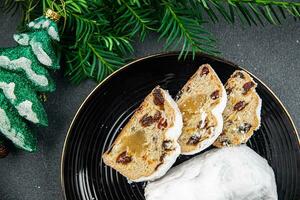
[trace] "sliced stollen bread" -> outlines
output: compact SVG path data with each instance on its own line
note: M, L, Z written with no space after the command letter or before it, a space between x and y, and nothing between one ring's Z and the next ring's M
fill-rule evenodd
M182 127L182 117L177 105L168 92L157 86L145 99L118 136L108 151L105 152L102 156L104 163L115 169L130 180L136 182L154 180L163 176L176 160L176 159L180 154L180 147L177 141L181 133Z
M179 143L181 147L182 154L191 155L199 152L210 146L215 141L222 131L223 123L222 113L226 105L227 97L225 90L222 83L215 72L209 64L203 64L182 88L177 97L177 103L183 118L183 126L182 133L179 139Z
M223 113L224 125L222 134L218 138L213 145L217 147L228 146L233 146L248 142L246 141L253 135L254 131L258 129L260 125L261 117L260 117L262 101L256 91L257 84L253 80L251 76L244 71L237 70L230 77L225 85L226 90L228 99L226 107Z

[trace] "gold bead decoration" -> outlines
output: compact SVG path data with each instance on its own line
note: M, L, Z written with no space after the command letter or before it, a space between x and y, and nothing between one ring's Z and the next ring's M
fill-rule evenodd
M45 16L50 19L56 22L59 20L61 16L56 12L50 9L47 9L45 13Z

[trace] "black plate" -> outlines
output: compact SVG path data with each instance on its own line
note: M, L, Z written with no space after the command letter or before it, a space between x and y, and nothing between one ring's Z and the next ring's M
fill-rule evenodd
M232 63L218 58L198 53L194 61L190 56L184 61L177 61L178 53L170 53L146 57L130 63L109 77L100 84L96 88L86 99L75 116L68 132L63 150L61 172L62 187L66 199L71 200L83 199L88 200L96 199L107 200L143 200L143 183L128 184L126 179L114 170L104 165L101 159L101 155L109 147L120 130L147 94L158 84L169 91L173 97L201 64L210 63L224 83L235 70L241 68ZM258 85L257 90L263 102L262 111L262 126L249 141L248 145L267 160L274 170L276 177L279 199L292 200L300 200L300 154L299 139L294 125L288 113L274 93L258 79L254 78ZM181 156L176 164L190 158Z

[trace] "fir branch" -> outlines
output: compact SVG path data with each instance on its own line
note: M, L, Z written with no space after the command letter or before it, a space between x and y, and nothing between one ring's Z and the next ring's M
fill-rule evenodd
M15 2L17 1L5 0L2 2L2 5L0 7L3 11L8 13L9 12L13 11L14 14L15 12L17 7L23 4L19 3Z
M2 3L0 7L0 9L6 13L12 13L12 15L16 14L16 12L21 11L22 16L21 18L22 22L22 26L30 22L31 20L31 15L38 13L35 11L38 10L39 0L4 0Z
M267 22L274 24L279 24L288 16L292 16L296 20L300 19L300 3L266 0L119 0L115 1L105 0L4 0L4 8L8 11L15 11L19 9L23 10L23 21L27 23L34 18L39 17L47 8L51 8L59 13L63 19L60 25L60 33L62 36L61 44L65 62L65 72L72 82L77 83L88 78L100 81L124 64L124 59L131 55L134 50L131 43L138 35L142 41L151 30L159 33L161 38L166 38L165 49L181 47L180 57L185 57L190 50L194 55L199 51L215 54L215 42L211 34L206 31L203 27L204 22L206 23L208 19L215 23L222 18L229 23L235 23L238 18L243 23L251 25L265 24Z
M77 84L88 78L88 74L86 70L87 66L87 60L89 57L89 53L85 53L87 52L83 49L80 48L76 49L66 51L65 55L64 55L66 59L65 66L66 64L65 75L65 76L69 77L69 79L72 83ZM80 58L81 60L81 61L79 60Z
M117 54L107 51L103 50L102 47L96 44L93 44L89 43L88 46L90 48L94 55L93 55L95 60L98 60L98 62L93 62L92 68L88 71L90 71L89 74L92 78L93 77L95 72L96 72L96 76L97 80L101 80L108 75L113 72L117 69L124 64L123 59L120 58ZM102 65L104 65L107 67L102 67Z
M159 37L166 37L166 43L165 48L168 49L173 45L173 48L177 48L181 41L183 43L179 57L180 59L184 55L185 58L190 50L195 57L195 53L199 51L214 54L218 52L215 49L215 42L212 38L211 34L202 28L202 23L195 19L191 16L189 14L186 10L177 8L171 2L163 1L163 6L165 7L165 11L163 19L160 27L158 31L162 35Z
M86 45L76 47L73 51L66 51L67 63L68 67L65 74L70 77L70 81L77 84L89 77L99 82L102 80L121 66L125 64L124 60L117 54L107 50L100 45L91 43L87 43Z
M152 0L129 0L129 4L134 5L138 5L136 6L140 7L143 5L141 4L149 5L151 1ZM117 0L119 4L122 4L122 0Z
M101 31L102 26L107 24L109 22L104 19L95 19L95 17L91 16L80 15L75 13L70 13L70 15L68 23L68 28L71 29L75 27L76 27L74 31L76 40L75 47L79 42L84 41L82 42L87 42L92 35L96 32L97 33Z
M209 17L214 23L219 21L218 15L215 13L218 12L223 16L226 21L230 23L234 23L237 16L244 25L245 21L249 25L256 25L259 23L264 26L263 18L267 21L272 24L281 24L281 18L286 19L285 11L296 19L300 19L300 3L292 2L284 2L268 0L190 0L190 4L194 10L195 13L199 13L200 8L206 12ZM202 7L198 7L199 4ZM227 5L227 8L224 6Z
M129 30L129 34L133 37L138 33L142 41L143 41L148 31L156 29L153 27L155 23L155 20L151 19L152 15L154 14L152 9L145 7L141 9L139 8L140 4L137 6L129 4L126 0L119 0L120 8L116 11L121 15L116 19L118 30L119 32L123 32Z
M89 38L95 30L96 29L98 28L99 24L98 22L92 19L86 18L85 16L81 16L76 14L72 14L73 18L77 21L73 23L77 24L76 25L76 31L75 29L76 35L76 43L81 42L82 38L85 41L89 40ZM70 20L72 19L71 17ZM76 44L75 45L76 47Z
M132 54L134 51L133 47L131 44L131 40L129 36L128 35L120 36L111 34L107 35L99 34L95 34L95 36L100 44L106 47L109 51L113 51L114 50L119 52L124 55L129 54L127 53Z

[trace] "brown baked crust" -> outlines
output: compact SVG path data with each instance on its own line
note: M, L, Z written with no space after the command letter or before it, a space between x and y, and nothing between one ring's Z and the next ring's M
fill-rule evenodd
M218 147L229 146L235 146L244 143L246 143L253 134L255 130L259 129L260 123L260 116L261 100L256 91L257 84L253 80L251 76L244 71L240 70L236 70L231 76L228 80L225 86L227 93L227 98L228 98L226 107L223 113L224 124L222 133L215 142L214 146Z
M102 157L104 163L115 169L132 181L143 177L147 177L151 175L156 171L158 167L164 163L164 158L174 151L176 141L167 140L165 136L168 129L174 125L175 113L174 109L166 99L164 91L158 86L147 96L117 137L109 150L104 153Z
M196 72L188 81L183 87L179 93L177 99L177 103L183 117L183 126L182 133L179 139L179 143L183 154L188 154L195 151L200 148L204 141L212 138L214 136L212 134L216 127L218 122L216 118L212 113L212 110L220 103L222 95L225 92L222 84L217 75L209 64L205 64L200 66ZM206 116L204 120L202 115Z

